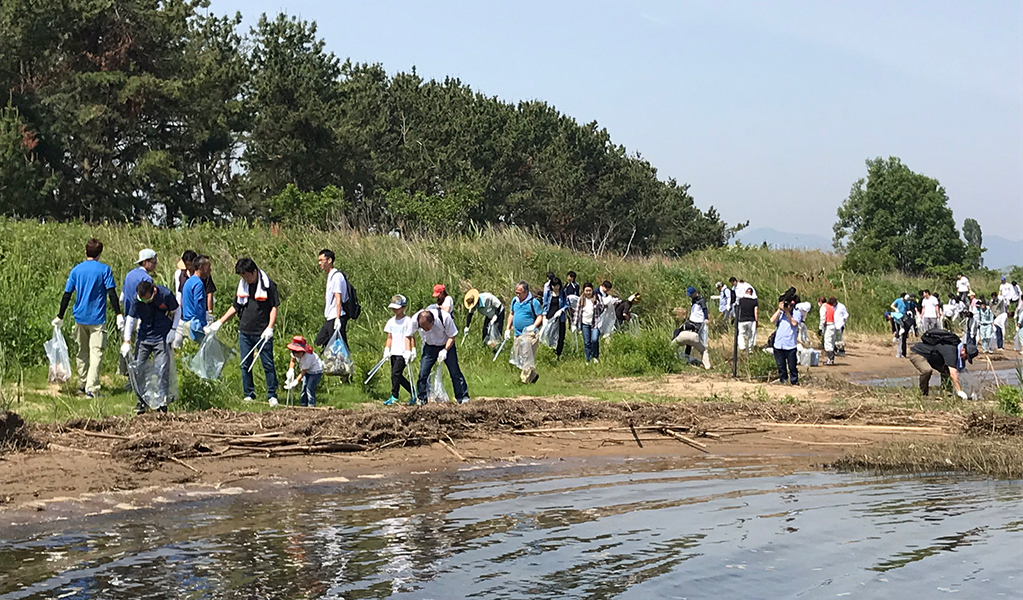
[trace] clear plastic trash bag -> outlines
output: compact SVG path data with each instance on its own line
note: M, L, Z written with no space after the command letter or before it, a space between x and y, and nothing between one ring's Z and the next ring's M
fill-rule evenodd
M503 335L499 325L496 320L491 319L485 327L486 333L484 340L485 345L492 350L496 350L501 344L503 340Z
M520 369L525 370L535 368L535 350L534 350L532 334L523 334L515 338L509 362Z
M178 398L178 386L175 361L169 345L165 343L164 352L159 356L151 355L148 360L142 361L132 358L128 363L128 378L133 390L150 409L154 410L165 406Z
M186 363L188 368L200 378L211 380L219 379L226 361L232 354L232 349L224 345L214 333L206 336L200 344L197 353Z
M605 308L600 317L597 325L602 337L607 338L615 330L616 322L616 317L613 303L605 307Z
M441 363L437 363L430 379L430 383L427 398L428 402L441 403L450 401L444 387L443 380Z
M552 317L545 320L539 331L540 343L551 348L556 348L560 337L557 317Z
M44 343L44 350L49 360L49 369L48 376L49 382L61 384L70 380L71 376L71 368L68 349L65 339L60 328L54 327L51 339Z
M354 373L354 363L349 350L339 332L335 332L328 342L323 354L322 360L324 365L324 374L331 375L346 377L351 377Z

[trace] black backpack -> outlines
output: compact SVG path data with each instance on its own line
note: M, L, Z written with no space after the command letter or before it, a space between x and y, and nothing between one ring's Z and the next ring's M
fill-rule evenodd
M361 314L361 306L358 301L356 289L352 285L350 279L345 275L345 280L347 296L348 299L341 304L346 317L351 320L357 320Z
M921 337L921 342L925 344L933 346L944 345L958 345L961 341L959 337L955 334L946 330L940 329L933 329L924 333Z

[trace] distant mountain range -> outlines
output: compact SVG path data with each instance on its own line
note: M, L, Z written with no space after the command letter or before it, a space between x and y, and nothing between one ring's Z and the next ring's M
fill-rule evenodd
M735 240L747 245L760 245L765 242L771 247L833 251L831 238L819 235L783 232L770 228L756 228L741 230ZM1023 265L1023 240L1012 240L998 236L984 236L984 245L987 249L983 256L985 266L996 269L1006 269L1015 265Z

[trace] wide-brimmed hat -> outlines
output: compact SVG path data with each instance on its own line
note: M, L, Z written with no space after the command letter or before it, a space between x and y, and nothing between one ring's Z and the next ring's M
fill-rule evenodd
M313 349L308 344L304 336L294 336L291 342L287 346L288 349L293 351L300 352L312 353Z
M433 291L432 296L437 299L441 294L446 293L446 286L443 284L438 284L433 287Z
M468 310L473 310L478 304L480 295L477 289L473 288L467 291L463 299L463 303L464 307Z
M136 263L141 263L141 262L153 259L157 257L157 253L153 250L148 248L140 251Z
M392 297L388 306L389 309L396 309L403 308L407 306L407 298L401 294L397 294Z
M186 265L183 259L179 259L176 264L176 269L183 271L186 270Z

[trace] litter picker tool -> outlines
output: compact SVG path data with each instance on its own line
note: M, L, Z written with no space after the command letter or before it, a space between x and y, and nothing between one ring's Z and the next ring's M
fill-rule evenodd
M267 339L263 338L250 351L246 356L246 357L242 359L242 363L249 358L252 357L252 360L248 368L248 372L252 372L255 362L255 356L258 356L267 343Z
M509 338L505 338L502 342L500 346L498 348L492 360L492 362L496 362L497 358L498 357L505 346Z
M411 389L412 387L413 404L418 401L417 379L414 367L412 361L409 361L406 366L408 373Z
M388 357L384 357L370 370L367 377L364 382L364 384L368 384L369 382L381 368L388 359Z

